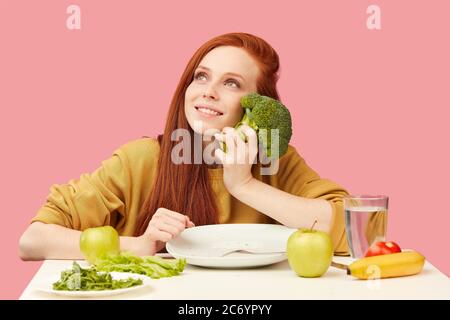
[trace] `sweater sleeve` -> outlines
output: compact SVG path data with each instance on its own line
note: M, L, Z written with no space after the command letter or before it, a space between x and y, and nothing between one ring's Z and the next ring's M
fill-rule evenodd
M330 233L334 246L335 255L348 255L348 249L345 231L345 227L343 203L343 199L348 193L342 186L330 180L322 178L312 169L308 166L304 159L298 154L294 147L289 146L288 152L280 159L280 166L278 176L278 181L279 185L282 190L295 195L307 198L322 199L327 200L330 204L332 208L332 219Z
M101 166L92 173L85 173L81 175L79 179L73 179L65 184L55 184L51 186L50 191L45 203L38 211L32 222L39 221L44 223L60 225L69 228L79 230L83 230L87 228L106 225L115 225L120 218L126 216L126 205L129 198L130 181L129 166L125 152L119 148L113 154L109 159L102 161Z

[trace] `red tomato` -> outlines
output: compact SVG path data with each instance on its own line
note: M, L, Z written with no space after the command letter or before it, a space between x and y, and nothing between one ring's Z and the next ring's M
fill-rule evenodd
M370 247L367 251L365 255L365 257L375 256L380 255L396 253L401 252L401 249L397 243L390 241L388 242L377 242L373 244Z

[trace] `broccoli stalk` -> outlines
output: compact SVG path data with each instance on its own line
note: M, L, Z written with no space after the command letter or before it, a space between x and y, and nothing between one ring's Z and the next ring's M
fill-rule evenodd
M273 158L280 157L286 153L290 139L292 135L292 123L290 113L286 107L279 101L270 97L260 95L256 93L251 93L241 98L241 105L244 109L244 117L234 126L242 140L246 141L245 135L241 130L242 125L246 125L252 128L256 131L258 138L258 142L262 147L268 157ZM226 153L226 145L221 142L221 147Z

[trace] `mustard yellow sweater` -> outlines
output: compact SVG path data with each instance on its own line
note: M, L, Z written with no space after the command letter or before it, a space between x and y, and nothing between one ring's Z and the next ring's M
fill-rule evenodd
M46 223L56 224L78 230L83 230L90 227L110 225L116 228L120 235L127 236L132 236L135 231L138 213L149 192L156 175L158 157L160 149L157 140L152 138L141 138L127 143L119 147L109 159L102 161L102 165L92 173L83 173L79 179L73 179L65 184L56 184L52 185L46 202L38 211L32 222L39 221ZM305 160L298 154L294 147L289 146L287 153L280 158L278 172L274 175L261 176L258 170L253 170L254 177L272 186L284 191L301 197L323 199L328 200L333 209L333 220L330 234L334 244L335 254L347 254L348 250L345 234L343 203L342 197L348 194L345 189L334 182L322 178L306 164ZM276 221L241 202L229 194L224 185L222 168L209 169L212 188L216 196L220 223L277 223Z

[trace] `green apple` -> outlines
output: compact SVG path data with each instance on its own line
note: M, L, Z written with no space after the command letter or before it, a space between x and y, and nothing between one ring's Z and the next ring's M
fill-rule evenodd
M300 229L290 235L287 242L287 256L290 267L301 277L320 277L327 271L331 263L333 255L333 245L330 236L325 232L309 229Z
M119 236L117 232L113 227L109 226L104 226L102 227L88 228L83 231L80 236L80 249L84 256L86 260L92 264L96 264L96 261L110 255L114 255L119 254L120 250L120 241Z

